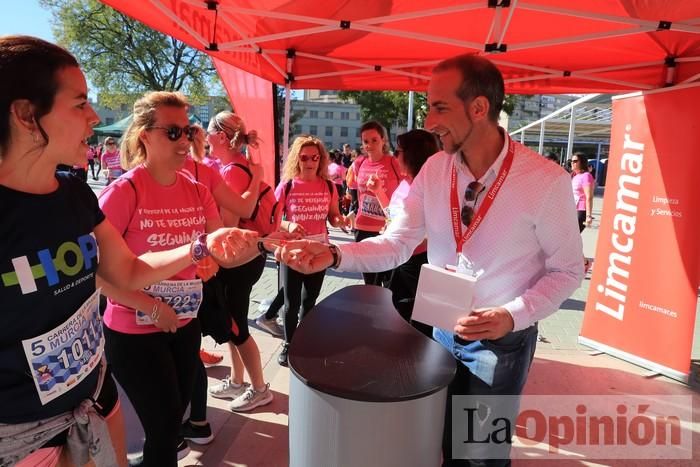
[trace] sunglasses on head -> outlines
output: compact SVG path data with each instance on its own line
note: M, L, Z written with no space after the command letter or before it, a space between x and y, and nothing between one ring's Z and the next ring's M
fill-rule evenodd
M198 128L191 126L187 125L183 127L173 125L168 127L154 126L149 127L148 129L158 129L166 131L167 137L169 140L174 142L179 140L184 132L188 141L193 141Z
M299 157L302 162L306 162L310 160L315 162L319 160L320 158L320 154L316 154L311 156L307 155L300 155Z
M477 181L475 181L470 183L465 191L464 197L466 202L469 203L473 202L473 205L465 204L461 210L461 221L465 226L469 226L473 219L475 213L474 208L478 199L478 196L487 188L483 184Z

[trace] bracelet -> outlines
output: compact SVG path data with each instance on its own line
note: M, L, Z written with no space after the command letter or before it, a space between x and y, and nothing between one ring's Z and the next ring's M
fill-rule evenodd
M338 268L340 264L341 259L341 255L340 251L337 247L337 246L333 244L329 244L329 250L331 253L333 258L333 262L330 267L334 269Z
M153 306L151 314L151 319L154 324L157 323L160 315L160 308L159 310L160 301L156 300Z
M266 256L270 252L265 248L263 240L258 240L257 245L257 247L259 251L262 256Z

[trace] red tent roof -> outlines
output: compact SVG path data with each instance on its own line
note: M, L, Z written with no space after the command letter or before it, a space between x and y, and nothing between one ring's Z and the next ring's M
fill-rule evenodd
M566 0L483 0L475 1L433 0L420 2L415 0L217 0L102 0L107 4L144 23L242 69L279 84L291 80L291 88L379 90L422 90L426 88L431 69L439 60L462 53L484 54L499 66L505 77L507 90L514 93L605 92L650 89L693 81L700 77L700 2L685 0L600 0L581 2Z

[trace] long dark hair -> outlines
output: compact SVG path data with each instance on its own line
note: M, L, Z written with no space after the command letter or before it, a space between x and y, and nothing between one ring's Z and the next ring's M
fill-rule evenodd
M43 137L46 145L49 138L40 124L40 119L51 111L58 88L57 72L67 67L79 67L75 58L67 50L48 42L34 37L18 35L0 37L0 155L6 151L10 136L10 107L13 102L20 99L27 99L34 107L34 117L39 131Z
M425 162L429 157L439 151L437 140L434 134L422 129L415 129L397 136L397 145L403 152L403 162L410 176L415 177L418 173Z

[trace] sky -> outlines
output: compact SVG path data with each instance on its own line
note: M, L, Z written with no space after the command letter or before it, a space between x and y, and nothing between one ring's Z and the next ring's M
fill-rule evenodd
M13 34L23 34L35 36L51 41L54 40L50 25L51 16L49 12L44 10L39 4L38 0L0 0L0 6L2 6L2 14L0 14L0 35Z

